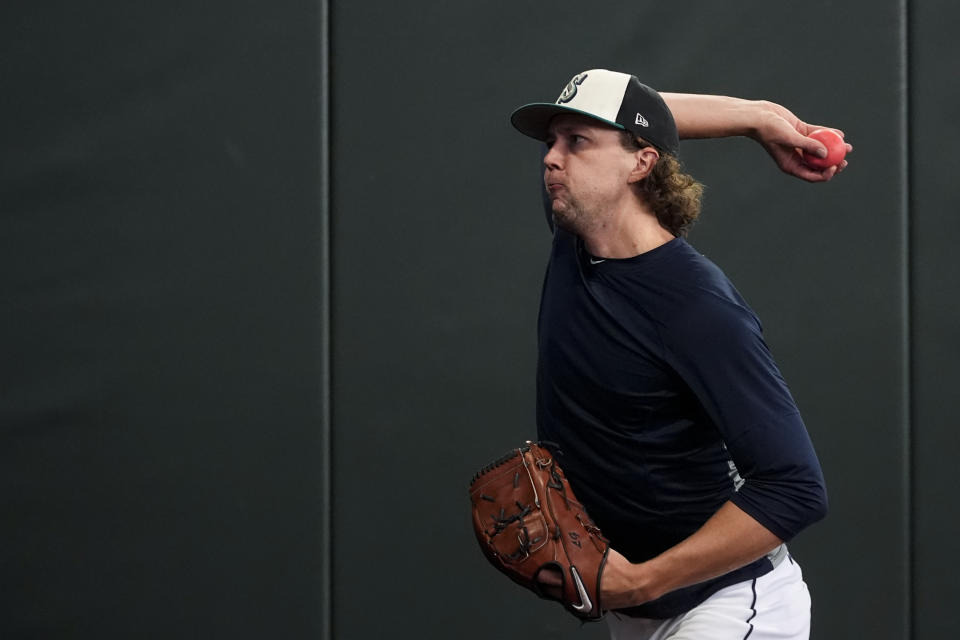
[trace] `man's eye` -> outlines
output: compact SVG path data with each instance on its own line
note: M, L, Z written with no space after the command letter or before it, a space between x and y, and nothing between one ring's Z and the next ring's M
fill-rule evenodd
M571 142L575 144L579 143L585 140L586 139L582 136L576 134L572 134L574 135L571 135Z

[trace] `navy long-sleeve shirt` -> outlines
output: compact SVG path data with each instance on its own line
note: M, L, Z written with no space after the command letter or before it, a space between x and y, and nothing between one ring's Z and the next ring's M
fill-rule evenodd
M543 291L539 321L538 397L537 410L539 438L555 443L563 453L559 459L576 492L614 547L634 563L650 559L694 533L729 499L781 539L786 541L826 513L826 495L821 470L797 407L763 339L758 319L721 270L680 237L636 258L593 261L576 236L557 229ZM772 565L764 558L726 576L667 594L663 598L630 610L633 615L661 618L682 614L722 587L766 573Z

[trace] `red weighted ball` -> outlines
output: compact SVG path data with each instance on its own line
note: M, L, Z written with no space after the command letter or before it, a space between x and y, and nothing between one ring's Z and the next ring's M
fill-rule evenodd
M806 152L803 153L804 162L809 166L820 169L825 169L840 164L846 155L847 149L845 141L836 131L829 129L817 129L809 134L809 137L816 139L825 145L827 149L827 156L822 158Z

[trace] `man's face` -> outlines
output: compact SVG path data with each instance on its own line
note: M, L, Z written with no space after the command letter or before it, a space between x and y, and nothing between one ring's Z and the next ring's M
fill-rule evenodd
M574 114L562 114L552 119L546 141L549 150L544 159L544 181L555 221L561 227L577 233L588 231L603 223L627 197L631 197L630 175L636 164L636 157L621 145L619 130L587 117Z

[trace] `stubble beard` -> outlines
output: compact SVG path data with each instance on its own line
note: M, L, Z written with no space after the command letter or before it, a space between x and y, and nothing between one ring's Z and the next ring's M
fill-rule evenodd
M569 198L554 198L551 204L552 218L556 226L567 231L578 235L582 235L593 226L590 222L594 219L581 203L575 199Z
M565 231L578 234L583 232L587 217L582 205L572 198L567 199L555 198L551 204L551 210L553 213L553 223Z

